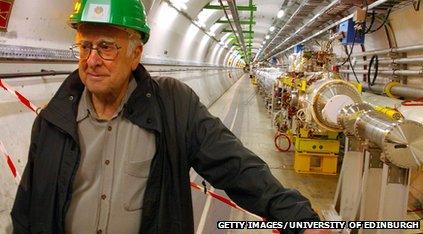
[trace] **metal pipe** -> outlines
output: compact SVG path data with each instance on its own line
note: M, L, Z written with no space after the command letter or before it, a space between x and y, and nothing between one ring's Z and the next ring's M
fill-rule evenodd
M12 73L0 74L0 79L22 78L27 77L50 76L63 75L68 75L72 73L72 71L56 71L52 70L48 71L43 71L43 70L40 72L36 72L18 73Z
M164 72L162 73L171 72L180 72L185 71L185 72L202 71L215 71L222 72L220 71L234 70L232 69L169 69L167 70L148 70L149 73Z
M238 32L238 37L234 28L233 27L229 17L223 4L222 0L219 0L219 2L222 8L230 26L240 46L242 46L245 56L247 51L246 50L245 43L241 26L240 26L238 13L234 2L230 1L227 1L229 7L236 27Z
M417 71L419 70L384 70L380 71L379 69L378 74L384 75L399 76L423 76L423 70ZM356 74L366 74L369 72L366 70L354 70ZM340 73L350 73L348 74L354 73L353 70L340 70Z
M203 68L203 67L207 68L216 69L220 69L220 68L224 69L228 68L229 69L233 68L234 69L241 69L241 68L225 66L204 65L192 64L187 63L185 64L180 63L178 64L165 63L147 62L141 62L142 65L147 66L160 66L167 67L171 66L178 67L198 67Z
M409 46L405 47L395 48L380 50L369 51L358 53L353 54L350 56L355 57L359 57L372 55L376 55L394 53L404 53L414 51L423 51L423 45L412 45L414 46Z
M392 59L392 63L401 64L423 64L423 57L416 57L414 58L406 58ZM380 61L379 62L380 64Z
M423 89L419 88L412 87L404 85L395 85L397 86L393 86L390 90L391 95L402 97L406 99L416 99L422 97L423 97ZM385 85L376 84L370 87L367 84L363 84L363 88L368 91L373 92L371 93L384 94L385 92Z
M363 89L367 91L369 91L373 93L381 95L384 94L384 87L386 86L382 85L376 84L372 86L369 88L370 87L366 84L363 84Z
M394 95L403 97L407 99L415 99L423 97L423 89L411 87L409 86L398 85L391 88L390 92Z
M412 58L407 58L389 59L379 59L379 65L398 64L423 64L423 57L416 57ZM358 66L369 65L369 61L358 61L353 64L353 65ZM342 65L342 63L338 63L337 65L341 66L349 66L349 64L346 64Z
M11 73L6 73L0 74L0 79L25 78L30 77L48 76L67 75L68 75L72 73L72 71L64 71L46 70L42 70L39 72L33 72ZM238 68L233 68L227 67L229 68L219 67L213 67L209 66L211 67L207 67L188 69L177 69L155 70L149 70L147 71L151 73L160 72L179 72L186 71L184 72L199 71L219 71L237 70L241 70Z

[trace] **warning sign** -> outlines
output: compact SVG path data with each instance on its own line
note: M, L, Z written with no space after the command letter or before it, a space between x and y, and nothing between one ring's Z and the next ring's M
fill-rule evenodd
M13 1L14 0L0 0L0 30L2 31L6 31L7 29L8 22L10 17L10 13L12 9Z

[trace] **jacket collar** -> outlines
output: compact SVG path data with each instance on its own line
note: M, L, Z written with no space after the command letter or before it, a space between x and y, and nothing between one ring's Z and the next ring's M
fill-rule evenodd
M138 126L146 129L156 131L160 133L162 132L162 125L160 115L160 110L157 98L158 94L158 90L155 89L151 77L144 67L140 63L133 73L133 75L137 83L137 87L131 95L125 105L123 116L125 117ZM78 109L78 105L84 89L84 86L80 79L78 70L76 70L66 78L46 108L40 113L40 117L44 118L51 123L70 135L78 143L77 124L76 120Z
M86 88L84 88L78 106L76 121L78 123L83 120L89 116L94 119L98 121L107 121L105 120L99 119L98 115L97 114L93 105L90 93ZM120 115L123 110L124 107L133 91L136 89L137 85L135 78L131 74L128 87L121 104L119 105L111 119L115 119L116 117Z

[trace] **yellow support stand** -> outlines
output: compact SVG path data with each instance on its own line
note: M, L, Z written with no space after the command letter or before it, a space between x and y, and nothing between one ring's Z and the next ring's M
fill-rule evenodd
M307 129L301 128L299 132L299 137L295 137L295 149L294 168L297 173L308 173L317 174L336 175L337 173L338 156L340 148L340 142L336 139L338 134L339 133L333 132L327 132L325 135L316 137L310 138L309 133Z
M303 152L322 153L332 153L337 154L339 153L340 143L338 140L332 140L316 139L300 138L296 138L295 146L295 150L299 152Z
M313 153L302 153L296 152L295 155L294 168L297 173L319 174L332 175L337 175L337 168L338 156L334 154L329 154L321 153L323 154Z

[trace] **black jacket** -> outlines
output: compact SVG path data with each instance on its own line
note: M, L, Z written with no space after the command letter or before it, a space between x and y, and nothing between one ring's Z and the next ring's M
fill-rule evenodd
M274 221L309 221L318 220L318 216L312 209L308 200L302 196L295 190L285 189L271 174L267 165L253 153L244 147L241 143L222 123L218 118L212 116L193 91L186 85L172 78L158 77L152 78L141 64L133 73L138 86L129 99L122 115L138 126L154 132L156 136L157 151L152 163L143 203L141 233L193 233L193 217L189 173L191 167L215 187L224 190L232 200L242 207L258 215ZM11 214L15 233L64 233L64 219L72 194L72 184L80 161L80 153L76 119L78 103L84 87L76 70L63 83L48 105L37 117L33 126L28 161L17 194Z

